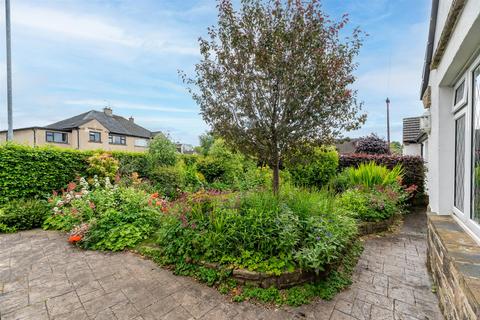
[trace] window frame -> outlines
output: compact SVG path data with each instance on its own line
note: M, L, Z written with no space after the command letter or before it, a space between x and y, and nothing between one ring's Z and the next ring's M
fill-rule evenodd
M113 134L109 133L109 144L116 145L127 145L126 142L126 136L124 135ZM120 142L119 143L115 142L114 141L114 137L118 137L120 138Z
M68 134L67 132L51 131L45 131L45 140L48 144L49 143L68 144ZM62 141L55 141L55 137L56 133L57 135L59 134L62 136ZM49 140L49 135L51 135L52 139L53 140ZM64 136L65 138L64 140L63 138Z
M466 76L463 76L455 85L453 90L452 105L453 105L452 112L455 113L466 105L467 105L468 101L468 94L469 84ZM463 95L460 100L456 103L455 103L457 91L463 84Z
M102 137L101 139L102 135L101 132L97 131L90 130L89 133L89 142L92 143L102 143ZM97 133L99 138L98 140L94 139L92 141L92 134L94 137Z
M136 138L134 142L134 146L137 147L147 148L149 143L149 139L141 138ZM145 144L144 145L138 144L136 143L139 141L145 142Z

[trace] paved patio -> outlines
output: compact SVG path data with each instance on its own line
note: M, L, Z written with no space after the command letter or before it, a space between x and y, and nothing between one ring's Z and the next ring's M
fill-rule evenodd
M431 292L431 282L425 266L426 249L424 212L408 215L405 224L400 233L368 240L354 276L355 282L350 289L341 293L332 301L318 301L304 307L275 309L247 303L233 303L213 289L187 278L174 276L171 272L161 269L152 262L130 253L104 253L80 250L68 244L64 234L36 230L0 236L0 320L21 319L228 319L327 319L331 320L368 319L381 320L397 319L408 320L443 319L438 309L436 296Z

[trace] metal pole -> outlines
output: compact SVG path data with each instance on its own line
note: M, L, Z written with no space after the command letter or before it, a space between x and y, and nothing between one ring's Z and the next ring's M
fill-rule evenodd
M12 84L11 61L11 48L10 15L10 0L5 0L6 22L6 45L7 79L7 110L8 124L7 141L13 141L13 128L12 105Z
M388 97L387 97L386 101L387 111L387 136L388 150L390 150L390 122L389 109L390 101Z

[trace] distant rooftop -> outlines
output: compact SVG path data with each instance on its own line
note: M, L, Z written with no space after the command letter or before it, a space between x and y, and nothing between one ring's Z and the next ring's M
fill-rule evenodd
M150 138L152 136L152 132L134 123L134 119L132 118L127 119L121 116L115 115L112 113L112 109L108 107L101 111L92 110L70 118L46 126L47 129L60 130L70 130L78 127L83 124L92 120L96 120L99 122L112 133L146 138Z
M403 121L403 143L417 143L420 136L421 136L420 123L420 117L410 117L408 118L404 118Z

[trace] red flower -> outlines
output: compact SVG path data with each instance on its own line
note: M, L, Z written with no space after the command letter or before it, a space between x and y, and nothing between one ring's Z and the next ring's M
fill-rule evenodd
M67 186L67 192L69 192L75 190L75 189L77 186L78 185L74 182L70 182Z
M77 242L82 240L82 237L78 235L73 235L69 237L68 242L74 244Z
M89 202L89 206L93 211L96 207L95 204L93 202Z

